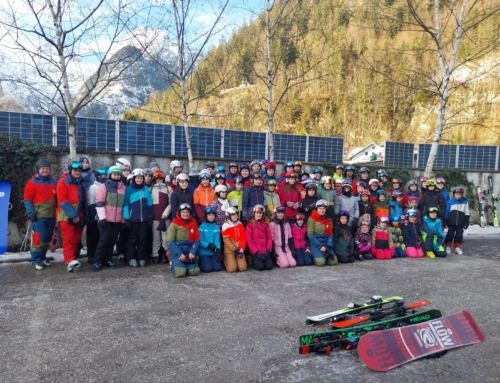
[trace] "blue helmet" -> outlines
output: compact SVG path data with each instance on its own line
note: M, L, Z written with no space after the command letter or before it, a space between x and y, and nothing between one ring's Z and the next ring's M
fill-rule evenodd
M216 215L216 209L214 207L210 206L208 207L206 207L204 211L204 214L205 220L208 214L212 214Z
M391 214L389 217L390 222L397 221L399 222L400 220L400 215L395 214Z
M384 195L384 196L386 195L386 191L382 189L378 189L376 193L377 197L380 195Z
M294 167L295 165L295 161L288 161L285 163L285 167Z

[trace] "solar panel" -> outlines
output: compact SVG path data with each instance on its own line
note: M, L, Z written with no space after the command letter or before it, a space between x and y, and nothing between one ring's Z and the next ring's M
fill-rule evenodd
M273 134L274 144L274 159L279 161L296 160L305 161L306 157L305 155L306 147L307 136L292 135L284 134Z
M414 154L414 143L405 143L386 141L384 149L384 166L393 167L406 167L410 168L414 166L413 160Z
M323 163L325 162L338 163L342 162L344 149L344 139L340 138L319 137L315 136L309 136L309 144L308 161L311 162Z
M496 160L497 146L482 146L460 145L459 148L459 155L458 162L459 168L464 169L492 170L496 170Z
M264 159L266 150L266 133L239 131L225 130L224 135L224 158L238 159L243 160Z
M219 158L221 150L221 129L206 128L200 127L189 127L189 134L191 138L191 148L193 156L213 158ZM187 151L184 128L183 126L175 126L175 154L187 156Z
M16 136L22 139L48 145L52 145L52 117L48 115L6 112L0 112L0 133L4 133L9 139L13 136Z
M457 152L457 145L439 145L434 165L435 168L456 168ZM418 149L418 168L425 168L427 163L431 147L431 144L419 144Z
M123 152L131 152L149 154L171 154L171 125L156 124L144 122L124 121L119 121L119 150ZM114 126L113 128L113 140L114 138Z

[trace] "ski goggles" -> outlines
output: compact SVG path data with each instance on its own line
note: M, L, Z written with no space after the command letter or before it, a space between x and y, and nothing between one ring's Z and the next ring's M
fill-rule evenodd
M429 213L434 212L438 213L437 212L439 211L437 207L430 207L428 210Z
M360 226L369 226L369 223L366 221L362 221L360 224Z
M82 171L83 169L82 164L79 162L75 162L77 161L73 162L72 162L70 166L71 168L71 170L78 170Z
M184 203L179 206L178 211L187 210L190 212L191 212L191 207L188 203Z
M276 207L275 207L274 211L277 213L285 213L286 209L284 206L278 206Z
M264 213L265 211L265 210L264 206L260 205L255 205L253 209L254 214L255 213L257 212Z
M407 213L408 216L411 217L415 217L417 216L417 212L414 210L409 210Z
M463 192L464 192L462 188L456 188L453 193L456 194L463 194Z

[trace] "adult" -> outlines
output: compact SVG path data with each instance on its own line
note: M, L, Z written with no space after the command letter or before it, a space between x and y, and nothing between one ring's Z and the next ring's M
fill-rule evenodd
M249 220L251 215L253 211L253 207L258 204L263 205L264 203L264 190L262 186L263 181L262 176L259 172L253 172L251 175L252 185L244 189L242 203L242 217L244 225Z
M430 179L426 181L426 188L427 190L423 193L422 198L419 202L419 208L421 212L426 212L431 207L437 207L439 211L437 216L443 221L445 216L446 210L446 202L441 192L437 188L437 184L434 179Z
M81 176L84 181L86 189L89 190L90 186L93 185L96 179L93 170L91 169L89 160L87 157L81 156L83 157L80 157L79 161L82 165L82 174Z
M172 264L171 265L171 270L174 276L178 278L188 276L196 276L200 274L200 269L198 265L198 258L197 253L200 243L200 237L197 223L192 214L192 209L190 205L186 203L182 203L177 209L175 218L172 222L168 229L167 238L170 250Z
M267 185L269 181L274 180L272 181L277 181L275 175L276 167L276 163L274 162L270 162L265 165L265 168L264 183Z
M253 207L251 217L246 227L246 237L247 243L252 259L252 267L256 270L260 271L267 270L271 270L273 267L273 261L271 257L272 245L272 234L268 225L264 219L265 209L263 205L258 204Z
M175 219L178 209L181 204L189 204L190 208L194 206L193 195L188 188L188 182L189 178L187 174L181 173L176 178L177 185L175 189L171 195L170 201L172 216L172 220ZM193 210L189 213L193 214Z
M228 167L228 172L226 176L226 180L230 181L234 183L235 178L239 175L238 168L238 164L235 162L231 162Z
M341 164L337 164L335 168L335 173L334 173L332 178L335 180L343 180L344 178L344 166Z
M293 169L295 165L295 162L293 161L286 161L284 165L284 170L280 175L277 181L278 181L278 184L281 185L285 183L286 179L286 174L293 172Z
M328 176L322 177L321 189L319 189L317 195L319 199L327 200L328 204L326 215L332 222L332 224L337 221L337 216L340 210L340 205L339 198L337 194L336 190L333 189L332 184L332 178Z
M215 198L215 192L212 188L210 183L211 175L207 170L203 170L200 174L200 183L198 187L193 194L193 198L195 213L195 217L199 223L204 222L204 212L207 207L212 205ZM185 201L188 203L190 201Z
M294 163L293 172L297 174L298 176L301 173L302 169L302 162L298 160L297 159Z
M99 219L98 224L98 228L100 236L93 262L93 267L95 271L100 271L103 265L109 268L117 267L111 258L114 246L123 226L123 207L125 195L125 184L121 181L122 175L122 171L120 167L116 166L109 167L107 179L98 187L95 198L96 204L96 211Z
M326 214L328 202L324 200L318 200L316 204L316 210L313 211L307 222L308 236L310 243L310 249L312 253L314 264L318 266L331 265L337 264L337 258L333 250L334 245L333 240L333 231L332 224Z
M32 223L32 238L30 251L32 263L37 270L42 270L52 264L46 258L46 253L49 248L52 237L55 224L56 208L56 181L50 176L51 168L51 162L45 159L39 159L36 164L36 172L26 184L24 191L24 203L27 213L28 218Z
M153 176L154 185L151 188L151 195L153 203L152 207L153 211L152 237L152 262L156 264L161 260L165 260L165 256L168 251L168 245L166 232L170 223L168 219L170 215L170 197L173 191L169 186L165 184L166 174L161 171L156 171Z
M285 215L285 219L289 222L294 222L294 218L297 213L299 213L299 209L301 205L302 200L301 195L301 191L297 185L297 174L292 172L286 173L286 182L278 191L280 198L281 205L286 208Z
M76 255L82 234L84 228L88 219L86 190L84 182L81 176L83 168L81 162L72 162L68 168L68 172L63 174L57 183L57 219L63 240L63 254L64 262L67 266L68 272L73 272L75 268L81 267L81 263L76 259Z
M120 230L119 237L116 246L119 261L125 262L125 255L127 251L128 233L128 228L126 225L122 225L122 227ZM116 166L120 167L122 172L121 178L121 182L123 183L126 188L129 182L129 178L131 171L131 164L127 159L123 158L118 158L116 162Z
M403 188L403 184L401 178L396 177L392 179L392 188L391 188L387 190L388 194L392 196L393 192L397 191L401 192L402 197L401 204L402 206L406 206L408 204L408 200L406 192Z
M323 172L322 168L318 167L316 167L313 171L313 177L312 182L317 185L319 185L321 184L321 180L323 176Z
M159 171L160 171L160 166L158 162L154 161L152 161L151 163L150 161L149 167L153 173L153 174Z
M100 185L106 182L108 175L106 168L96 169L95 176L96 174L96 180L93 185L91 185L88 191L88 214L89 220L87 224L87 230L86 234L87 242L87 256L89 263L93 264L94 262L95 255L100 238L100 234L98 224L99 219L96 208L96 198L98 189Z

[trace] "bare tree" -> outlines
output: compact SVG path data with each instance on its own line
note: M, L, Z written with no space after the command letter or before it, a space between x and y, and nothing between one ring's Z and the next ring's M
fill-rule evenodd
M142 45L147 46L154 38L154 33L145 37L143 28L139 37L135 35L136 26L150 26L151 6L129 0L24 0L20 2L2 2L0 9L0 27L5 34L0 43L10 54L8 70L1 70L0 81L15 83L26 89L41 108L50 113L60 112L67 118L70 150L70 158L76 159L76 117L79 111L91 102L112 83L121 79L121 75L143 55L144 50L130 49L126 48L131 39L141 39Z

